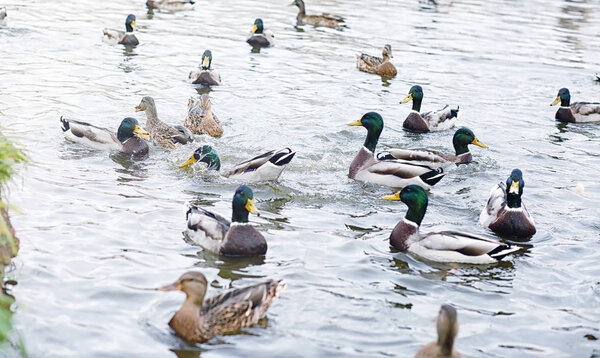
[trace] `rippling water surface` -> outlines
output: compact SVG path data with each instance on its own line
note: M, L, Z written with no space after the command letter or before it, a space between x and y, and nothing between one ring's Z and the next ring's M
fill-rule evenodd
M570 87L573 100L598 100L599 83L593 80L600 67L600 3L596 1L407 1L307 1L308 13L329 12L347 17L348 30L295 28L296 9L283 1L199 1L191 11L147 13L143 1L8 1L9 26L0 30L0 120L5 132L27 148L33 162L12 185L11 203L20 210L12 216L23 245L10 275L20 283L12 290L17 299L15 322L32 357L150 357L413 356L420 346L436 338L433 320L442 302L457 306L461 327L456 346L469 357L587 357L600 354L599 212L600 125L559 125L553 120L556 107L549 107L559 88ZM451 131L418 135L400 129L411 106L398 104L414 83L425 87L424 110L457 102L465 111L460 123L471 128L490 149L473 148L474 163L458 168L433 188L422 230L455 229L490 235L477 221L491 186L506 179L513 167L522 168L526 184L524 199L535 219L539 233L523 244L522 253L490 266L447 265L424 262L389 249L388 234L407 209L402 203L379 200L389 190L348 180L347 167L364 140L366 130L344 125L368 111L380 111L386 123L380 143L451 150ZM209 91L226 133L220 139L198 137L197 143L209 143L218 150L225 167L267 149L288 146L299 152L278 183L252 184L261 217L250 218L270 243L266 258L231 261L206 252L184 237L183 203L191 199L229 217L233 190L240 185L196 169L186 172L176 167L197 147L193 144L169 153L154 145L148 158L137 160L86 149L64 140L57 118L65 115L115 129L126 115L145 123L145 116L132 110L144 95L154 96L161 119L178 124L184 119L187 99L199 93L184 80L207 47L213 51L213 65L221 74L224 84ZM267 277L284 277L289 289L270 307L267 323L195 347L171 333L166 323L184 299L181 293L160 293L149 289L174 281L184 270L199 269L210 279L209 295ZM378 54L385 43L391 43L399 76L389 81L355 70L355 52ZM100 39L104 27L121 28L127 13L136 13L141 45L132 50L105 44ZM253 54L244 39L257 16L275 33L277 46ZM574 190L579 183L585 188L583 195Z

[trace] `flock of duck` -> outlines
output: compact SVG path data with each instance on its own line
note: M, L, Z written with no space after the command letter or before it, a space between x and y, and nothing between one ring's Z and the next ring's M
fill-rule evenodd
M493 263L520 249L509 244L468 233L452 231L420 233L419 228L428 207L427 190L439 183L452 168L473 161L469 145L487 148L469 128L457 128L452 138L453 154L425 148L388 148L375 156L376 147L384 126L382 115L370 111L349 126L363 126L368 131L364 143L350 165L348 176L355 180L373 183L402 190L382 199L404 202L408 208L405 216L391 231L390 244L396 249L413 253L431 261L479 264ZM187 272L172 284L158 288L162 291L178 290L186 293L186 300L168 324L185 340L203 343L216 335L234 332L255 323L264 316L272 301L282 293L286 285L285 280L268 280L253 285L237 288L206 299L207 280L201 272ZM189 98L188 113L182 125L169 125L159 119L154 98L144 96L134 111L144 111L147 119L145 129L132 117L124 118L116 132L84 122L61 117L60 121L66 138L93 148L118 151L129 155L142 156L149 153L148 139L167 150L194 142L196 135L222 136L223 128L213 111L208 93L198 98ZM268 246L264 236L248 222L249 213L259 214L254 204L253 191L248 185L240 185L233 195L231 221L220 215L187 203L186 216L186 233L206 249L231 257L265 255ZM480 223L502 237L527 238L536 233L534 221L522 201L524 183L522 170L514 169L506 180L494 186L480 215ZM445 131L454 127L462 112L458 106L448 106L436 111L421 112L424 93L422 86L414 85L400 103L412 102L412 110L403 123L404 129L415 132ZM288 148L266 152L221 172L224 177L250 181L277 180L296 153ZM442 304L437 321L438 340L423 347L415 357L461 357L452 346L458 330L457 313L452 306ZM561 104L555 116L558 121L574 123L600 121L600 103L570 102L569 90L562 87L552 105ZM356 55L357 68L361 71L391 77L398 73L391 61L392 50L390 45L384 45L381 58L364 54ZM190 83L203 86L219 86L222 78L212 67L212 51L205 50L199 69L191 71L188 77ZM297 24L343 29L345 25L342 17L327 14L307 16L303 0L295 0L292 4L298 7ZM108 43L135 46L140 43L135 35L136 17L132 14L126 17L125 31L105 29L103 40ZM215 149L203 144L195 150L181 168L203 162L208 170L221 171L221 161ZM255 48L273 46L273 34L265 29L262 19L256 19L246 41ZM176 9L191 5L194 1L147 0L149 9ZM0 24L6 24L6 9L0 7Z

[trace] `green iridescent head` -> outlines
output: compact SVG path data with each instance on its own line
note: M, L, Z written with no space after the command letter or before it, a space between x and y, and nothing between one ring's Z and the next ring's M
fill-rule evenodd
M196 162L202 162L208 164L208 169L213 170L220 170L220 159L215 150L211 146L207 145L203 145L195 150L188 160L179 166L181 168L188 166Z
M569 107L570 105L570 93L568 89L566 88L561 88L559 91L555 100L551 105L552 107L560 102L562 107Z
M456 155L463 154L469 152L468 145L473 144L483 148L488 148L487 146L479 141L471 130L465 127L460 127L455 133L453 137L453 145L455 149Z
M201 69L206 70L210 69L210 68L212 61L212 52L209 50L205 50L202 56L202 58Z
M248 221L248 214L250 213L260 215L259 211L255 208L253 197L253 192L251 188L245 185L240 185L237 189L234 195L232 203L232 222L247 223Z
M423 91L422 87L418 85L413 85L415 86L412 86L407 95L404 99L400 102L401 104L406 103L412 100L413 104L412 109L418 112L420 112L421 104L423 97Z
M524 183L521 170L515 168L511 173L506 182L507 204L510 208L517 208L521 206L521 196L523 193Z
M126 32L132 32L137 29L135 23L136 23L136 19L135 15L131 14L129 14L126 19L125 25L126 27Z
M254 23L253 28L252 26L251 32L257 34L262 34L264 29L262 19L258 18L257 18Z
M130 117L126 117L128 118L123 119L117 131L117 139L122 143L131 138L135 136L148 140L150 135L141 127L136 119Z
M379 138L384 126L383 118L378 113L374 112L369 112L364 114L360 120L347 124L353 126L362 126L366 128L368 132L367 137L365 141L364 146L372 152L374 152Z
M419 225L420 225L424 217L428 203L428 197L426 191L421 187L417 185L410 185L403 188L401 191L394 194L382 197L384 200L401 201L407 204L408 210L404 218Z

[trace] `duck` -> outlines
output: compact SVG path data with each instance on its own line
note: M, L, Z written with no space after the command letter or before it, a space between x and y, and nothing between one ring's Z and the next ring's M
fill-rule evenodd
M194 97L190 97L187 104L188 112L183 124L194 134L207 134L216 138L221 137L223 133L223 129L216 115L212 111L211 106L212 106L210 98L208 94L203 94L198 101Z
M274 45L274 38L273 34L269 31L264 29L263 21L259 18L256 18L253 26L247 38L247 43L254 47L270 47Z
M381 115L375 112L368 112L362 116L360 120L347 124L351 126L362 126L367 129L367 137L362 148L359 151L352 162L349 169L349 178L365 182L369 182L386 186L393 188L401 188L411 184L416 184L428 189L440 181L446 174L446 169L443 167L430 167L425 164L417 163L411 163L410 161L394 159L376 159L374 156L375 149L384 125Z
M551 106L557 105L558 103L562 104L555 114L555 119L561 122L576 123L593 122L600 121L600 103L580 102L570 103L570 91L566 88L561 88L558 93L555 101L551 103Z
M454 343L459 327L456 309L450 305L445 304L441 306L436 322L438 337L437 341L431 342L420 349L415 356L415 358L461 358L464 356L454 349Z
M221 78L219 74L211 68L212 60L212 52L209 50L205 50L202 56L202 62L200 67L196 70L191 71L187 79L193 84L200 84L206 86L220 85L221 81Z
M521 169L514 169L508 178L505 183L500 182L491 189L488 201L486 207L481 211L480 218L480 224L485 227L489 228L498 235L519 238L532 237L536 232L535 224L532 217L523 203L521 198L525 184L523 179L523 175Z
M149 149L148 144L144 141L149 139L149 134L141 127L136 119L129 117L123 119L116 133L108 129L95 126L86 122L68 119L61 115L60 120L65 137L74 142L79 143L92 148L102 150L109 150L118 151L125 154L140 156L148 153Z
M7 21L6 16L7 18L7 12L6 7L1 7L0 10L0 26L5 26L7 25Z
M254 204L254 198L252 189L244 184L236 189L232 202L232 218L231 222L222 216L211 212L189 203L186 204L186 215L187 225L186 234L193 240L208 250L230 257L245 257L266 255L267 249L267 243L263 235L248 222L249 213L260 215Z
M195 271L188 271L181 276L173 283L156 289L163 292L174 291L181 291L186 294L186 299L179 310L174 315L169 322L169 326L180 336L190 342L203 343L218 335L235 333L242 328L254 325L265 315L272 302L284 292L287 284L283 279L270 279L257 283L228 290L218 295L205 299L208 283L206 278L202 273Z
M392 53L391 45L386 44L383 49L382 54L382 58L370 55L363 53L356 56L358 70L365 72L379 75L384 76L393 77L397 75L397 71L394 65L390 62L389 58L393 58Z
M471 144L484 148L488 148L488 146L479 141L473 132L468 128L462 127L455 131L453 138L453 143L455 154L444 153L439 151L425 148L414 148L410 149L392 148L386 149L387 153L382 153L377 157L380 159L399 159L424 163L428 163L433 167L437 167L442 166L449 162L457 165L462 164L467 164L472 162L472 155L468 146Z
M279 150L272 150L235 165L229 170L222 174L224 177L231 178L242 179L250 181L262 181L277 180L287 165L293 158L296 153L289 148L284 148ZM210 145L203 145L195 150L188 160L180 165L180 169L186 167L196 162L201 162L207 164L207 169L219 171L221 167L221 163L217 153Z
M183 126L179 125L171 126L163 122L158 118L155 103L152 97L147 96L142 98L140 104L134 108L136 112L143 111L145 112L147 119L146 126L151 138L159 145L167 149L175 149L177 146L186 144L193 141L193 137L189 130Z
M413 100L412 110L403 123L403 128L410 131L419 132L442 131L453 127L455 123L462 114L459 106L453 107L447 105L443 108L437 111L433 111L422 113L420 113L423 96L423 90L421 86L417 85L411 87L408 94L400 103L403 104Z
M113 29L105 28L103 31L103 41L107 43L114 44L122 44L128 46L137 46L139 43L139 41L133 32L137 29L135 24L136 22L136 18L134 14L129 14L126 19L125 25L126 31L122 31Z
M344 21L345 22L344 18L340 16L328 14L314 15L306 15L305 9L305 5L303 0L295 0L289 5L293 6L297 6L299 9L297 17L297 26L308 24L317 27L327 27L337 29L339 30L345 27Z
M174 10L185 9L185 8L195 4L195 0L147 0L146 5L148 9L153 9Z

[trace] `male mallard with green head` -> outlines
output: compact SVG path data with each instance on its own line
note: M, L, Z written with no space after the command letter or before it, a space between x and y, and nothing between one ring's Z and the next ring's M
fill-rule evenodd
M410 90L407 96L400 102L401 104L406 103L412 100L413 102L411 113L407 117L403 123L403 127L408 130L416 132L425 132L446 130L452 127L462 114L459 107L454 108L447 105L443 108L437 111L433 111L420 113L423 96L423 90L421 86L415 85Z
M184 126L188 128L192 133L200 135L205 133L213 137L221 137L223 133L223 129L219 121L216 116L212 111L211 106L212 106L210 98L208 94L203 94L198 101L192 97L190 97L187 104L188 113L184 121Z
M67 119L61 116L60 120L62 125L62 129L67 139L87 146L95 149L119 151L126 154L137 155L144 155L148 153L148 144L142 139L149 139L148 133L141 127L136 119L129 117L123 119L118 129L116 134L110 130L92 125L86 122Z
M273 46L274 42L274 38L273 34L269 31L264 29L263 21L259 17L255 21L253 26L247 38L247 43L254 47L268 47Z
M430 164L432 167L441 166L449 162L457 164L469 164L472 160L472 155L467 146L471 144L484 148L489 148L479 141L471 130L465 127L460 127L455 133L453 137L453 144L455 151L455 155L446 153L435 150L424 148L403 149L397 148L391 148L387 150L388 154L384 154L377 157L380 159L399 159L418 162L425 164Z
M422 186L427 189L439 182L446 174L444 168L437 166L434 168L418 163L412 163L408 161L393 159L376 159L374 156L375 149L384 125L382 117L377 112L368 112L359 120L348 125L353 126L361 126L367 129L367 137L363 146L357 154L351 164L349 170L349 177L356 180L374 183L394 188L400 188L412 184L416 184Z
M383 47L382 58L381 58L363 53L359 55L356 55L357 65L358 69L361 71L384 76L392 77L396 76L397 72L395 66L391 63L389 59L393 58L392 53L391 45L387 44Z
M523 193L524 183L521 170L515 168L504 184L500 183L492 188L486 207L482 211L480 215L480 221L481 225L488 227L496 233L502 236L517 237L517 238L530 237L536 233L535 224L533 219L526 208L521 198Z
M146 126L151 138L159 145L167 149L174 149L179 145L186 144L193 141L192 134L182 125L171 126L163 122L158 118L155 103L152 97L147 96L142 98L140 104L134 108L136 112L143 111L145 112L147 119Z
M431 232L421 235L419 228L425 214L428 204L428 196L424 189L416 185L409 185L397 193L383 197L384 200L402 201L409 207L404 219L397 224L390 235L390 244L398 250L410 252L431 261L476 264L487 264L494 263L511 253L519 250L519 248L512 248L509 244L504 244L482 237L467 233L452 231Z
M220 85L221 81L221 78L219 74L211 68L212 60L212 52L209 50L205 50L202 56L202 62L199 68L190 72L188 79L192 84L200 84L204 86Z
M180 336L186 340L192 342L202 343L216 336L236 332L243 328L256 324L265 315L273 300L281 295L285 289L286 283L283 279L275 280L268 280L258 283L228 290L218 295L205 299L208 284L204 275L198 272L190 271L184 274L175 282L157 289L161 291L181 291L186 294L186 298L182 306L169 321L169 326Z
M107 43L114 44L122 44L128 46L136 46L140 43L134 33L136 29L135 22L136 24L136 19L135 15L131 14L127 16L125 24L126 32L122 31L113 29L105 28L103 31L103 41Z
M304 0L295 0L289 5L293 6L297 6L299 9L297 17L297 26L308 24L317 27L327 27L337 29L341 29L345 26L344 22L345 22L344 18L340 16L328 14L314 15L306 15Z
M289 148L284 148L279 150L272 150L235 165L229 170L222 174L224 177L254 181L260 181L277 180L287 165L293 158L296 153ZM188 160L180 165L181 168L188 166L196 162L206 163L209 170L214 170L219 171L221 166L220 159L214 149L207 145L198 147Z
M265 255L267 249L267 243L263 235L254 228L248 221L248 213L260 215L254 204L253 191L247 186L243 185L237 188L232 201L232 222L219 215L190 204L186 206L187 233L189 237L207 249L225 256L241 257Z
M437 341L431 342L420 349L415 356L415 358L461 358L464 356L453 348L455 339L459 328L456 309L449 305L445 304L441 306L436 322L438 337Z
M570 103L570 91L566 88L561 88L559 91L555 100L551 105L552 106L557 105L559 102L561 105L555 115L555 120L562 122L580 123L600 121L600 103L580 102Z

